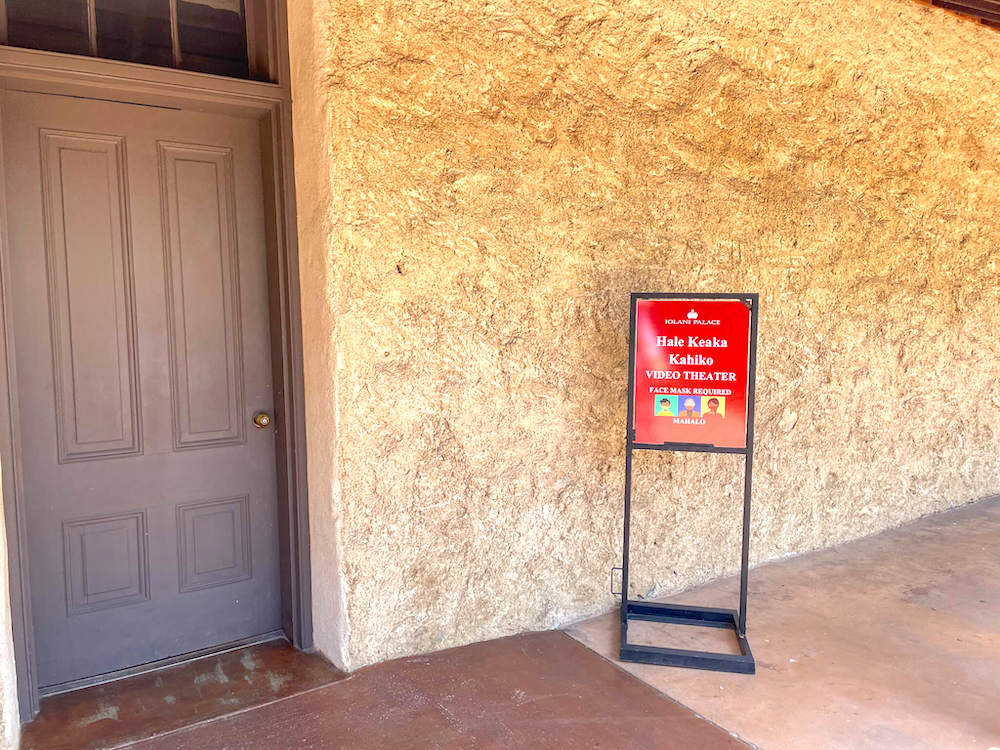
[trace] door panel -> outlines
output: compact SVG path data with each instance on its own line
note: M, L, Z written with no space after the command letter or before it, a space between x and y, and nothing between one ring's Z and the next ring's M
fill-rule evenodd
M168 324L174 408L174 446L178 449L242 443L245 437L244 398L237 251L232 156L230 149L158 142L162 202L167 223Z
M147 600L149 595L147 569L148 561L145 512L131 513L65 522L63 526L63 540L67 609L68 614L75 615Z
M131 253L129 245L123 138L46 130L40 130L42 197L48 276L48 314L52 343L55 384L56 434L60 462L139 452L139 418L136 394L136 358L132 298Z
M279 629L280 604L273 430L252 427L253 413L272 410L265 241L257 123L240 118L8 91L4 109L14 337L32 603L40 686L55 685Z

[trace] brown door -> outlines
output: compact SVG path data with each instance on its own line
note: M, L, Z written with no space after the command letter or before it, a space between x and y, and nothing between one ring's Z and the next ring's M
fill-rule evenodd
M51 686L265 633L281 627L273 427L256 428L252 417L272 410L264 223L258 128L254 120L50 95L8 91L5 95L4 135L12 283L10 288L31 589L39 685Z

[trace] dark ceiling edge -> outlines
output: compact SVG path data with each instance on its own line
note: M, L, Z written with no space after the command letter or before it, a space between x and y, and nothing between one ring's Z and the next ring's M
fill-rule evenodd
M924 0L922 4L933 6L959 15L967 20L977 21L983 25L1000 31L1000 1L996 0Z

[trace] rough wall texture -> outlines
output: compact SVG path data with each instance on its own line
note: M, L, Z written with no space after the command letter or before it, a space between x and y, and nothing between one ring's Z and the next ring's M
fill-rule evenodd
M302 289L301 302L303 332L305 397L308 405L307 436L308 493L310 498L311 584L315 646L341 668L347 668L349 659L346 650L348 631L340 530L341 514L337 473L337 442L336 347L330 332L334 329L333 288L334 266L329 251L331 198L326 159L313 157L327 152L329 114L317 72L316 50L324 45L314 32L313 0L295 0L290 6L289 38L291 75L295 82L293 120L297 158L295 173Z
M620 556L628 291L760 291L762 298L752 559L756 561L840 542L1000 490L1000 128L1000 33L904 0L517 1L317 0L290 9L292 27L311 24L316 64L298 66L294 87L322 95L296 100L297 166L323 184L324 220L303 223L303 296L329 327L309 323L307 378L328 401L309 407L337 424L309 454L325 454L326 493L313 491L329 524L341 523L351 665L564 622L611 607L608 572ZM740 465L734 457L663 456L638 461L633 596L668 592L732 571L737 565ZM317 632L334 644L347 633L317 617Z

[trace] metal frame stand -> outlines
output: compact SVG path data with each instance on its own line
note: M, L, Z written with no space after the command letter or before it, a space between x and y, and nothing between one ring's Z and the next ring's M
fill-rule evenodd
M627 661L748 674L755 674L755 662L746 637L746 624L754 421L754 402L759 298L757 294L669 294L633 293L631 297L627 441L626 450L623 548L620 660ZM740 589L739 610L628 600L632 474L632 454L634 449L691 452L742 454L745 458ZM634 383L636 316L636 300L643 299L727 299L740 300L750 309L751 320L747 404L747 439L745 448L718 447L713 445L680 443L646 444L635 443L634 416ZM732 628L738 641L740 654L733 654L632 644L628 640L629 621L648 621L717 628Z

